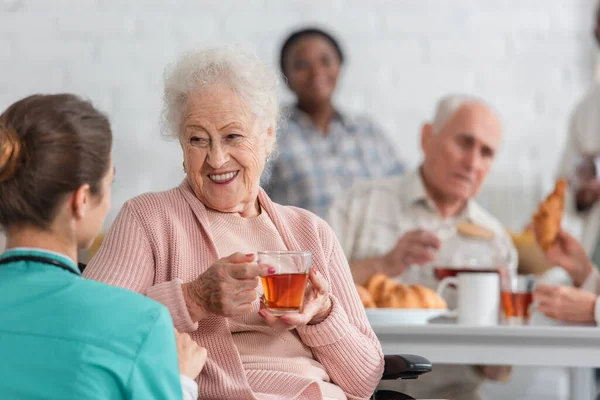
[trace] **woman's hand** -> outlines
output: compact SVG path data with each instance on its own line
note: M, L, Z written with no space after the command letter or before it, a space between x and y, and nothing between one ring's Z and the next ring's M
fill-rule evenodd
M207 351L205 348L201 347L194 342L188 334L180 333L175 329L175 335L177 348L178 360L180 374L188 377L194 380L196 379L202 370L207 360Z
M234 317L248 314L252 309L252 302L257 299L256 289L259 283L258 277L275 273L275 269L269 266L253 263L254 254L246 254L236 253L228 257L223 258L217 261L194 281L183 285L183 291L190 314L194 320L200 320L199 315L203 315L207 312L224 317Z
M545 284L538 284L534 293L534 301L537 302L537 310L548 317L558 320L569 322L595 322L595 307L597 295L580 289L568 286L557 286Z
M575 286L580 287L587 278L592 269L592 264L588 258L582 245L576 239L562 229L559 233L556 244L546 252L546 257L551 264L561 266L571 277Z
M329 314L332 307L332 303L329 294L329 284L317 270L312 268L309 273L309 285L306 290L302 312L285 314L279 317L275 316L265 307L263 302L261 302L261 309L259 314L266 322L270 326L278 330L290 330L295 329L300 326L317 324L323 321Z

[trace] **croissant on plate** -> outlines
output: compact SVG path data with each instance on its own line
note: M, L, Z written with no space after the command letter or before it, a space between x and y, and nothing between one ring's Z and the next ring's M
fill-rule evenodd
M446 301L434 291L426 287L419 285L407 285L396 281L382 274L376 274L369 279L365 286L356 285L358 293L365 308L405 308L409 309L420 308L438 308L442 309L447 308Z

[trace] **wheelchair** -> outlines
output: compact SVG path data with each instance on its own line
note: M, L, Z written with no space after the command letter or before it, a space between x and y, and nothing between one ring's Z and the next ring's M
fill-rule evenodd
M415 355L403 354L405 355L394 355L384 356L385 365L382 380L411 379L417 379L419 376L432 370L432 365L430 361L423 357ZM370 399L374 400L417 400L407 394L388 390L377 390Z

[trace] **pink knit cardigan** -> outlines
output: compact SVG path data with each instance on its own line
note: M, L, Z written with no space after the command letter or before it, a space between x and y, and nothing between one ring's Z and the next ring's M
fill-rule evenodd
M278 398L322 399L318 384L303 376L282 372L273 379L273 371L244 371L226 318L210 314L198 323L192 321L186 307L181 289L181 283L192 281L216 261L217 251L211 235L211 229L205 207L194 194L185 179L179 187L164 192L144 194L126 202L113 224L98 253L85 270L85 277L122 287L144 294L168 306L177 330L190 333L197 342L208 350L209 359L199 379L199 399L258 399L248 384L246 373L253 374L253 382L261 381L260 393L270 393ZM323 220L304 210L273 203L261 188L259 195L260 204L272 220L288 249L311 251L313 264L330 283L333 308L327 319L316 325L300 327L296 330L303 343L310 347L316 360L322 364L334 383L340 387L350 399L368 399L381 378L383 367L383 356L381 347L367 320L363 307L354 286L347 261L333 231Z

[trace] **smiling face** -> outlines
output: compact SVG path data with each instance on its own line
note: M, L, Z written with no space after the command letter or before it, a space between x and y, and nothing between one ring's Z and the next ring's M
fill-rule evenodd
M483 105L475 104L467 104L462 107L445 123L440 132L434 133L429 124L424 127L422 144L425 157L423 165L423 172L429 183L438 194L448 200L466 201L477 194L491 167L500 143L502 134L500 121L492 111Z
M331 101L337 82L340 73L341 61L333 45L325 38L315 35L300 39L290 48L285 57L284 64L289 87L298 96L299 102L310 104L320 104Z
M224 86L214 86L202 91L190 94L187 100L180 140L184 155L184 165L190 183L196 196L206 206L217 211L229 213L239 213L243 216L254 216L258 207L257 197L259 188L260 176L264 168L266 159L272 148L274 136L273 125L266 127L252 114L234 91Z

